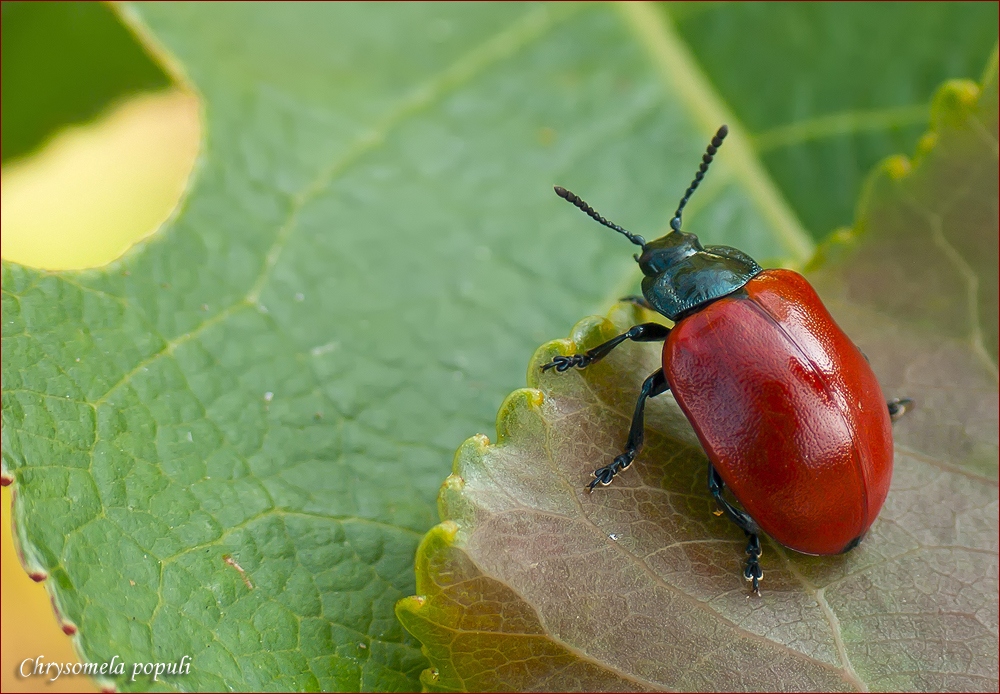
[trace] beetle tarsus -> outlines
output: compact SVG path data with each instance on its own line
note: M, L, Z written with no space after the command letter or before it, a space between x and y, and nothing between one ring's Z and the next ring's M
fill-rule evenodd
M763 576L763 572L759 563L759 559L762 553L758 535L756 534L748 534L748 543L745 551L748 556L745 564L744 573L744 578L752 584L752 594L760 597L759 583Z
M588 485L590 492L599 484L603 486L608 486L616 475L630 465L634 456L631 457L627 454L623 454L616 457L611 464L593 472L594 479Z
M912 398L905 397L901 398L894 398L888 401L887 405L891 421L894 422L899 419L915 406L915 402Z
M644 323L632 327L627 331L598 346L593 348L582 354L556 356L548 363L541 366L542 372L553 368L560 373L575 367L581 369L603 358L624 341L646 342L663 341L669 334L671 329L658 323Z
M566 371L575 366L581 368L587 365L586 359L586 355L578 354L566 356L561 355L554 357L552 361L542 366L542 371L546 371L553 368L560 373Z

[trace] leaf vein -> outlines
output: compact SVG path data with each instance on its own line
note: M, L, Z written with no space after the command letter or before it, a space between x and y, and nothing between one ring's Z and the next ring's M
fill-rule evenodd
M752 136L751 141L759 153L800 144L804 142L847 134L855 134L866 131L888 129L922 124L928 121L930 110L926 103L862 110L850 110L815 117L774 127Z

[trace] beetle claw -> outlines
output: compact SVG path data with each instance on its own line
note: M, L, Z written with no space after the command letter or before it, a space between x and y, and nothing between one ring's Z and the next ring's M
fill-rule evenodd
M611 482L616 472L614 465L610 465L596 470L592 474L594 478L589 484L588 486L591 492L596 485L608 486Z
M562 372L567 369L569 360L567 357L559 355L555 357L549 362L540 367L543 372L553 368L555 368L557 372Z

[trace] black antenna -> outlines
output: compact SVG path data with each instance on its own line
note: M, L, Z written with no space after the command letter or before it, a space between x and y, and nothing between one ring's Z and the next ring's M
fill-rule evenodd
M690 186L687 190L682 198L673 218L670 220L670 226L673 231L680 231L681 227L681 217L683 209L702 180L708 168L709 164L713 161L713 157L717 152L728 132L728 125L722 125L712 139L702 159L702 162Z
M556 194L574 205L599 223L620 233L627 237L631 242L641 247L645 248L646 243L645 239L641 236L633 234L618 225L611 222L599 214L588 204L575 194L560 186L553 186Z

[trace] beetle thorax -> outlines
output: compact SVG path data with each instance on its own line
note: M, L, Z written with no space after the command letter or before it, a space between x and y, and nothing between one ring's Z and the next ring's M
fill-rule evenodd
M642 254L636 257L644 276L642 283L643 294L653 308L675 322L686 313L738 290L761 271L760 266L745 253L729 246L702 246L696 235L680 231L675 231L644 245Z

